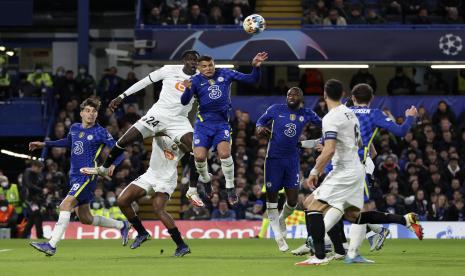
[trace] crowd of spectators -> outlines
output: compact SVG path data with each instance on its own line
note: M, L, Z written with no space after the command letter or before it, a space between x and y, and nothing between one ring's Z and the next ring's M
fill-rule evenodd
M457 0L350 0L302 0L302 24L319 25L337 25L341 26L348 25L379 24L464 24L465 7L461 1ZM255 11L255 1L245 0L144 0L142 21L148 25L242 25L243 19Z
M465 186L465 169L463 161L465 157L465 112L455 115L445 102L441 102L434 113L429 115L423 107L419 107L419 115L416 126L404 137L398 139L382 130L375 140L378 155L375 160L377 180L373 190L373 203L378 210L402 214L409 211L417 212L423 220L465 220L464 198ZM255 124L246 111L236 110L232 126L233 150L237 191L240 199L238 205L230 206L226 200L225 185L220 162L214 153L209 160L210 170L213 174L212 181L213 196L205 208L192 207L185 197L189 176L186 162L182 162L183 172L180 179L181 203L181 218L189 220L211 219L216 220L261 219L265 210L266 198L262 188L264 182L263 167L267 149L267 140L255 136ZM105 107L110 100L138 80L133 72L128 73L126 79L120 78L115 67L106 69L98 84L84 67L80 67L76 78L73 71L59 67L54 75L45 76L38 66L36 71L25 77L35 94L52 87L58 108L52 132L46 139L54 140L65 138L71 124L80 121L79 104L86 96L99 97L103 103L98 122L116 138L120 137L131 125L139 119L142 112L138 105L141 94L125 100L125 105L113 113ZM40 226L44 220L56 220L58 205L68 192L69 148L50 148L44 162L32 161L24 172L15 177L7 177L8 173L0 172L0 227L20 229L12 234L19 237L29 237L32 226L36 226L38 238L43 236ZM115 204L116 199L126 185L145 171L149 163L150 153L141 143L127 147L126 158L117 169L112 180L99 179L95 192L95 199L91 204L92 212L120 219L124 218ZM301 157L301 180L308 174L318 154L310 150L303 150ZM351 85L361 82L369 82L376 90L376 81L368 72L361 70L352 79ZM318 138L322 134L318 128L308 124L301 138ZM322 98L313 108L321 118L329 111ZM280 81L278 89L283 92L287 89L286 82ZM299 197L301 201L309 191L303 190ZM102 158L109 154L107 149L102 152ZM403 118L391 118L401 124ZM311 86L309 91L313 91L318 86ZM390 115L389 110L385 110L386 114Z

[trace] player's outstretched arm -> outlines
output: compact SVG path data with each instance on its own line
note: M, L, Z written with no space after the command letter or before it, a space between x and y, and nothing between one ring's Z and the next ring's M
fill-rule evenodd
M29 151L33 151L37 149L41 149L45 147L45 142L37 141L33 141L35 142L30 142L29 145Z
M150 75L139 81L134 84L121 94L110 102L109 107L111 111L113 111L122 103L123 99L129 96L138 92L143 89L147 86L151 84L152 82Z
M262 63L268 59L268 53L266 52L260 52L253 58L252 62L252 66L257 67L261 66Z
M268 54L265 52L261 52L256 55L252 61L253 69L251 73L250 74L246 74L233 70L229 70L230 74L232 74L232 78L235 80L246 83L250 83L252 84L258 82L260 78L261 74L261 72L259 68L262 63L268 58Z
M190 102L194 94L195 88L196 87L192 85L192 81L190 80L185 80L184 79L183 84L185 87L185 89L182 95L181 96L181 104L186 105L188 105Z
M412 126L414 122L417 115L417 111L416 107L412 106L405 111L406 118L405 122L401 125L399 125L392 121L389 117L385 115L380 111L376 112L374 117L376 126L383 128L387 130L397 136L401 137L405 136Z
M32 151L36 150L37 149L41 149L45 147L65 147L70 148L71 146L71 135L68 133L67 137L59 140L53 141L48 141L42 142L38 141L30 142L29 145L29 150Z

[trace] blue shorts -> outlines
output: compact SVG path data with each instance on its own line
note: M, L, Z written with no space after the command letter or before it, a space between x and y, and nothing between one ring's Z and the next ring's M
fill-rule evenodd
M267 192L277 192L283 188L296 189L300 189L300 162L299 158L266 158L265 163L265 184Z
M212 147L215 149L220 142L225 141L231 143L231 131L229 123L211 123L201 122L197 121L194 127L194 133L193 137L194 141L194 147L204 147L208 149Z
M366 203L370 201L370 188L371 184L370 181L371 175L367 174L366 175L364 183L364 203Z
M67 195L74 196L78 202L77 206L88 204L94 199L93 192L96 186L97 181L97 177L93 176L89 177L90 176L81 175L83 176L70 176L70 190Z

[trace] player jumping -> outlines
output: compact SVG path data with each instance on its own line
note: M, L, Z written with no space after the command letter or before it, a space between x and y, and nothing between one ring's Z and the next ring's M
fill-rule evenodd
M115 220L101 216L92 216L89 203L92 199L97 180L96 176L85 176L80 173L81 168L94 165L100 153L104 146L111 148L115 145L115 141L111 135L107 130L96 123L100 103L97 99L88 98L80 105L82 122L71 125L67 138L55 141L47 141L43 142L37 141L29 143L29 150L31 151L45 147L66 147L71 149L70 190L67 196L60 204L60 211L58 220L53 230L51 238L48 242L32 242L30 245L49 256L55 255L57 243L62 239L70 220L71 212L74 209L81 223L89 225L120 229L123 242L123 246L127 244L130 226L128 222ZM124 155L120 154L109 167L108 171L108 175L112 175L115 167L124 159Z
M189 111L191 111L193 100L181 105L180 98L185 89L183 82L196 74L197 60L199 56L198 52L190 50L183 52L182 57L183 65L166 65L159 69L154 71L144 78L133 85L116 98L111 101L109 107L113 110L122 103L123 99L143 89L147 86L155 82L162 80L163 84L159 99L142 118L138 121L119 139L102 166L94 168L84 168L83 173L91 175L97 175L106 176L108 173L108 169L115 158L125 150L125 147L136 141L141 141L146 138L153 136L159 133L163 133L171 137L183 147L186 152L192 150L193 132L193 128L187 117ZM190 188L186 195L196 207L204 205L197 192L197 179L198 175L195 170L194 160L193 155L190 159ZM130 220L131 224L140 224L140 220L137 216Z
M279 250L283 252L288 250L288 246L285 240L287 232L285 220L288 216L292 214L297 204L300 185L300 151L298 145L298 141L305 126L309 121L321 128L321 119L310 109L303 107L303 93L301 89L297 87L293 87L287 91L287 104L277 104L270 106L266 112L259 118L256 125L258 135L269 139L268 147L264 167L265 184L267 199L267 212L271 227L274 233ZM278 191L284 187L286 197L286 201L280 215L278 211Z
M198 68L200 73L192 78L192 80L186 80L183 85L187 87L181 98L181 102L184 106L190 103L195 94L199 103L199 107L198 118L195 123L194 136L194 149L195 165L200 176L199 180L205 183L211 180L208 170L207 157L208 150L212 147L216 149L221 162L222 171L225 177L229 202L233 204L238 201L234 186L234 164L231 154L231 132L229 121L231 107L230 92L231 83L235 80L247 83L257 83L260 77L260 72L259 67L268 57L268 53L262 52L256 55L252 61L253 70L251 74L245 74L229 69L215 69L215 64L213 58L209 56L203 56L198 59Z
M190 253L190 249L184 242L174 220L165 209L166 205L177 185L177 167L179 160L183 157L184 153L172 139L167 136L153 137L150 165L146 172L127 186L119 196L117 200L118 205L123 213L129 220L133 220L137 216L131 205L133 202L147 195L152 195L153 205L154 211L168 230L168 232L177 246L174 256L181 257ZM149 234L141 223L133 224L133 227L137 230L138 235L132 244L131 249L137 248L151 236Z

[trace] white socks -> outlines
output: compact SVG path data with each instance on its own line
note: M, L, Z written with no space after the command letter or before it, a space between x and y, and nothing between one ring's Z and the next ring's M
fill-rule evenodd
M225 177L226 184L226 188L229 189L230 188L234 188L234 164L233 160L231 156L227 157L229 158L224 159L220 159L221 163L222 170Z
M333 226L342 218L343 214L342 212L335 208L333 208L331 207L327 212L324 217L325 231L325 233L332 229Z
M267 211L268 217L270 221L270 225L274 233L275 237L276 238L280 238L283 236L282 235L279 224L279 213L277 207L278 209L278 203L272 203L268 202L266 203L267 207Z
M54 248L56 248L57 243L61 240L62 237L65 232L70 220L71 212L69 211L60 211L58 220L52 232L52 235L49 241L49 244Z
M296 206L292 206L288 205L287 201L286 201L281 212L279 216L279 220L283 220L283 221L289 216L293 213Z
M353 223L350 228L349 237L350 241L349 244L348 253L347 253L349 258L355 258L358 254L358 249L361 245L364 239L365 239L366 231L366 224L361 224L361 225Z
M372 231L375 233L379 234L380 232L381 234L382 228L380 225L375 224L366 224L370 229Z
M199 162L200 161L195 161L195 164L197 171L199 174L201 182L206 183L208 183L210 180L211 179L209 174L208 171L208 165L207 161Z
M124 223L121 221L104 217L100 216L93 216L92 225L96 226L100 226L108 228L112 228L121 229L124 227Z

